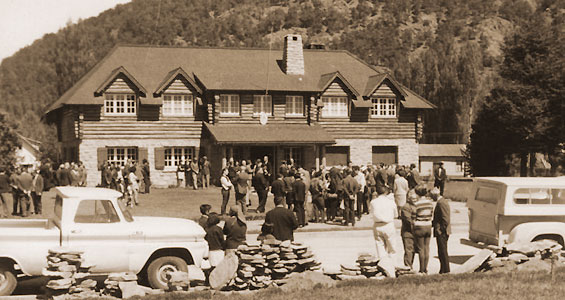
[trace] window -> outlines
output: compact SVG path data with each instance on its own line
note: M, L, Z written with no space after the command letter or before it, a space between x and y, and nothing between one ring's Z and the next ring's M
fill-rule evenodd
M286 115L289 116L303 116L304 114L304 110L303 97L301 96L286 96Z
M115 223L120 221L111 201L107 200L84 200L79 203L74 220L75 223Z
M162 111L164 116L193 116L194 109L193 104L193 96L189 94L171 95L165 94L163 98L163 102Z
M565 204L565 189L549 188L521 188L516 190L513 197L516 204L524 204L543 205L550 204L561 205Z
M171 147L165 149L164 154L164 161L165 167L177 167L183 163L194 157L194 147Z
M322 97L322 99L324 106L322 110L322 117L348 117L348 97Z
M374 117L395 117L396 115L396 99L394 98L372 98L371 116Z
M136 111L136 98L134 94L105 94L104 111L106 115L135 115Z
M347 166L349 161L349 153L350 149L349 146L330 146L325 148L326 162L326 166Z
M239 95L221 95L220 98L220 113L221 115L225 115L238 116L240 111L240 104Z
M382 163L389 165L397 163L398 151L398 147L396 146L372 146L372 163L375 165Z
M494 204L498 203L499 193L498 189L492 188L483 187L479 187L476 193L475 200Z
M284 148L284 156L288 163L290 164L290 159L291 157L294 161L295 165L300 167L303 166L302 163L303 162L302 157L302 148L296 147L286 147L288 148Z
M269 95L254 95L253 97L254 111L254 115L257 116L262 113L264 113L268 115L272 115L272 97Z
M129 148L123 147L114 147L110 148L107 148L107 161L116 165L117 166L124 166L128 160L137 161L138 148L133 147Z

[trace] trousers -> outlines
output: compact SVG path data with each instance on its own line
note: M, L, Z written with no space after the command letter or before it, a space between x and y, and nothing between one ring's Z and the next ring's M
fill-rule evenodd
M298 221L298 224L304 226L306 225L305 213L304 206L304 202L302 201L295 201L294 204L294 210L296 213Z
M226 208L229 201L230 194L230 190L225 190L227 189L222 188L221 192L222 196L221 214L224 215L225 215L226 211Z
M429 260L429 252L431 233L431 226L415 226L414 231L415 249L418 254L419 258L420 268L419 272L423 273L427 273L427 268Z
M449 258L448 251L447 247L449 236L448 234L441 234L436 236L437 247L438 251L438 257L440 261L440 274L446 273L450 273Z

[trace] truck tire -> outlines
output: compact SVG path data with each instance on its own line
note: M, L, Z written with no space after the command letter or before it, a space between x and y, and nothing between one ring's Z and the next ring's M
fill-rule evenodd
M0 296L8 296L12 294L12 293L15 289L17 285L17 279L15 275L10 268L8 268L4 266L0 266Z
M172 272L179 271L184 272L188 272L188 267L186 262L181 258L173 256L165 256L156 259L152 261L149 265L147 269L147 278L149 283L152 288L157 289L162 289L166 290L168 287L166 276L167 273Z

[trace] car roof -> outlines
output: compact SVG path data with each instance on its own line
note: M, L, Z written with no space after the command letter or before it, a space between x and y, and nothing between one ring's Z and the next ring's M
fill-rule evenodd
M106 188L82 187L75 187L66 186L62 187L57 187L55 188L57 192L61 197L66 198L96 199L113 199L117 198L122 197L122 193L115 190L110 189Z
M505 184L505 185L510 186L561 186L565 187L565 176L559 177L482 177L474 178L483 181L487 181Z

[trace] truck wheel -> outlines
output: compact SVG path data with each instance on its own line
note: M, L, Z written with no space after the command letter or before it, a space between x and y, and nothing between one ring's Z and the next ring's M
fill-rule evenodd
M17 279L15 275L9 268L2 266L0 266L0 296L8 296L12 294L12 293L15 289L17 285Z
M150 286L155 289L167 289L168 287L166 275L171 272L181 271L182 272L188 272L188 267L186 262L181 258L173 256L164 256L166 257L161 257L152 261L148 267L147 272L147 276Z

